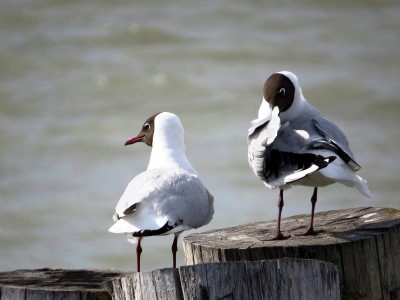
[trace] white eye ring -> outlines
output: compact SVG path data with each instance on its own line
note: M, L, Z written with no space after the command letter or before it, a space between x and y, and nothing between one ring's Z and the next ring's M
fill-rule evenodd
M143 126L143 129L146 131L150 130L151 127L149 123L145 123Z
M281 95L284 96L286 92L285 88L281 88L279 91L279 94L283 94Z

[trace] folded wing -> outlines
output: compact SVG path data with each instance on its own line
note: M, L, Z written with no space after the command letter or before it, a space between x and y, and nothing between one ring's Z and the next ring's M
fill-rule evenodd
M195 228L204 225L210 221L212 216L212 203L213 199L197 176L189 173L181 169L157 169L144 172L135 177L129 184L117 205L116 210L116 221L109 231L117 233L129 233L140 232L144 235L155 235L154 231L159 231L157 235L171 230L179 226L183 228ZM160 229L165 229L162 233Z

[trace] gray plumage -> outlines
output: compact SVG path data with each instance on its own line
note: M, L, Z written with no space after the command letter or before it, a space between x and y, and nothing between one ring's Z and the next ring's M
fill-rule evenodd
M168 234L202 226L210 222L213 214L213 196L209 193L196 174L192 174L180 168L159 168L140 173L130 182L116 207L116 212L114 216L115 224L110 231L117 233L139 233L142 231L158 230L166 224L169 226L170 230L162 234Z
M266 185L272 188L278 187L287 188L295 184L310 186L324 186L337 181L350 186L357 186L363 194L370 195L366 186L366 182L353 173L361 168L355 159L345 135L339 127L322 116L316 108L307 103L302 93L294 74L287 72L281 72L293 80L295 88L293 103L286 111L280 112L278 105L271 109L265 99L262 103L259 118L253 121L253 126L248 129L248 158L250 166L257 177L264 181ZM328 165L335 164L336 168L329 170Z
M318 188L338 182L348 186L354 186L365 196L371 197L366 181L354 173L361 168L356 161L345 135L338 126L321 116L320 112L306 101L299 86L297 76L287 70L271 75L264 83L263 98L258 114L258 118L252 121L252 125L248 131L248 160L251 168L256 176L263 181L266 186L273 189L278 187L280 191L278 204L279 210L277 231L275 236L265 240L274 240L285 239L289 237L282 234L280 230L281 213L284 204L283 191L295 185L310 186L315 188L311 199L312 207L310 227L303 235L314 235L318 233L313 229L313 220Z

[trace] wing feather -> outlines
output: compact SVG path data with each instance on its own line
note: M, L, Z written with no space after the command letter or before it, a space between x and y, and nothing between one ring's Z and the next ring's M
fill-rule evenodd
M135 177L128 185L117 205L116 210L117 215L116 222L110 229L111 232L135 232L147 230L158 230L167 224L168 228L178 226L183 226L192 228L196 228L206 224L212 219L212 197L200 180L197 175L189 173L181 169L177 168L175 169L157 169L144 172Z
M348 164L353 171L357 171L362 168L355 160L353 153L350 149L348 141L345 135L338 126L331 122L325 118L319 116L314 118L313 119L313 123L316 129L323 139L316 139L310 147L314 149L322 148L329 149L333 151Z

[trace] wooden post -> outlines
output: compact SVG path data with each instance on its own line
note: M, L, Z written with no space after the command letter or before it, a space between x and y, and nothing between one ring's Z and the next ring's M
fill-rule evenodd
M165 269L142 273L134 273L123 278L112 280L114 293L113 300L138 299L142 300L151 299L189 300L196 299L200 300L211 299L241 299L245 300L260 299L340 299L339 279L336 266L326 262L311 260L285 258L285 259L250 262L235 262L215 263L181 267L180 269Z
M78 299L105 300L111 299L110 294L107 288L106 282L118 276L123 276L123 273L114 271L84 270L72 270L54 269L44 268L46 269L28 270L19 270L8 272L0 272L0 300L18 300L67 299Z
M112 294L114 300L136 299L140 300L153 299L155 300L160 299L183 299L183 298L178 269L168 268L148 272L132 273L120 278L115 278L112 282Z
M182 285L185 300L194 299L308 299L340 299L339 279L337 269L333 264L314 260L295 259L285 258L286 259L255 261L216 263L182 267L180 271Z
M261 241L257 238L275 233L276 221L255 223L190 235L184 238L184 248L187 264L198 264L214 262L235 261L249 261L280 258L284 257L316 259L333 263L338 267L343 299L400 299L400 210L388 208L356 208L334 211L323 212L315 214L315 228L324 231L316 236L295 236L293 232L305 230L309 224L310 216L302 215L287 218L282 220L282 228L283 232L292 234L291 239L279 241Z
M342 285L342 298L347 299L400 299L400 211L395 209L367 208L359 208L321 213L316 215L316 226L325 232L315 237L294 237L285 241L262 242L257 238L275 230L275 222L251 224L188 236L184 242L188 262L196 264L175 269L166 269L143 273L124 274L116 271L86 270L54 270L50 269L30 270L20 270L0 273L0 299L116 299L260 299L339 299L339 277ZM297 216L283 220L283 228L287 233L307 228L309 218L305 216ZM222 263L200 264L200 262L226 261ZM279 258L271 260L263 260L266 258ZM316 260L299 258L312 258Z
M133 299L176 300L237 299L249 300L258 299L340 299L339 278L336 266L330 263L312 260L286 258L282 259L252 262L232 262L205 264L192 266L185 266L178 269L170 268L148 272L124 274L101 271L67 270L54 270L48 269L19 271L0 273L0 298L5 300L70 299L105 299L124 300Z

